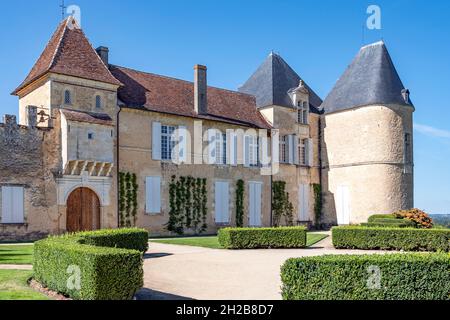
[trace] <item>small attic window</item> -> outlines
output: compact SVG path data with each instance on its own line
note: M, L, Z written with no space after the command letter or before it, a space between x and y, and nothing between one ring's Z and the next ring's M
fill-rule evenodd
M97 109L103 108L102 107L102 100L100 95L97 95L95 98L95 104Z
M72 104L72 100L71 93L69 90L65 90L64 95L64 104L68 104L68 105Z

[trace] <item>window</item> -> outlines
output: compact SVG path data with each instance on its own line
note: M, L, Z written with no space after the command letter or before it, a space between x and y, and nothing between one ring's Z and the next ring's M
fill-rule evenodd
M288 157L289 159L288 152L288 140L289 136L282 136L280 142L280 152L279 150L280 156L280 163L288 163Z
M88 140L94 140L94 133L88 133Z
M300 139L299 148L299 161L300 165L307 165L307 159L308 155L307 154L307 150L308 140L306 139Z
M172 160L172 155L176 145L176 140L174 136L175 128L176 127L163 125L161 127L161 159L164 160Z
M1 207L1 211L2 213L1 218L1 223L6 224L17 224L24 223L24 187L5 187L7 186L1 188L1 201L2 199Z
M65 104L69 105L72 104L71 92L69 90L65 90L64 95L64 104Z
M406 132L404 139L404 163L407 164L411 164L411 134L407 133Z
M299 124L308 124L308 116L309 110L308 103L306 102L299 101L298 104L298 111L297 109L298 115L298 119L297 119Z
M97 109L100 109L102 106L102 101L101 96L97 95L95 99L95 104Z
M258 143L258 137L256 136L252 136L248 135L250 136L245 136L245 164L248 166L258 166L258 154L259 150Z
M226 165L227 161L227 135L220 132L221 131L216 131L215 137L216 149L215 147L216 157L216 164Z
M161 213L161 177L156 176L152 177L146 177L146 207L145 209L147 214L156 214Z
M216 224L230 224L229 196L229 182L216 181L215 184L215 220Z

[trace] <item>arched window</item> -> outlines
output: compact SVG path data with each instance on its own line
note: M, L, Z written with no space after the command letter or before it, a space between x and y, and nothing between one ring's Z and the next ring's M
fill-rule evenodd
M96 108L101 108L102 106L102 100L100 95L97 95L95 98L95 102Z
M70 104L68 105L72 104L71 92L69 90L65 90L64 95L64 103L66 104Z

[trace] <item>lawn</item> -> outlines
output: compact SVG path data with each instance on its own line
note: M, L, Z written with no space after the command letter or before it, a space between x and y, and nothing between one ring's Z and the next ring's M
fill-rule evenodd
M0 270L0 300L48 300L48 298L44 295L35 291L28 287L27 280L31 277L32 273L31 271L17 270Z
M218 236L206 236L204 237L189 237L179 238L159 239L151 240L151 242L168 244L177 245L181 245L201 247L216 249L222 249L218 241ZM324 234L314 233L307 233L307 247L311 246L318 242L327 237L328 236Z
M19 265L28 264L33 264L33 245L0 245L0 264L15 264Z

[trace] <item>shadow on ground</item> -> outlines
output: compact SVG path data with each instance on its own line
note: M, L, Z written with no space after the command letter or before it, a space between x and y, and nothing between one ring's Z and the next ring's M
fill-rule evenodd
M194 299L186 297L175 295L146 288L142 288L136 295L136 300L167 300L171 301L178 300L194 300Z
M157 258L161 258L169 256L170 256L174 255L170 253L154 253L148 254L149 253L143 255L145 256L143 256L144 260L148 259Z

